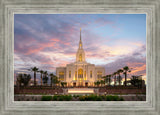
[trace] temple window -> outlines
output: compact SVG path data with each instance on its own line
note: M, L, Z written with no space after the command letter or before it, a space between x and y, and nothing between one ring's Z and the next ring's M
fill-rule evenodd
M78 78L81 79L83 78L83 71L84 70L80 69L78 71Z
M64 80L64 73L65 72L61 71L59 73L59 80L62 81Z
M102 73L103 72L99 71L98 70L97 75L98 80L101 80L102 78Z
M90 78L92 78L92 71L90 71Z
M86 80L86 70L84 73L84 80Z
M69 71L69 78L71 78L71 71Z
M77 71L75 71L75 80L77 80Z
M80 54L79 56L79 60L81 63L82 59L82 54Z

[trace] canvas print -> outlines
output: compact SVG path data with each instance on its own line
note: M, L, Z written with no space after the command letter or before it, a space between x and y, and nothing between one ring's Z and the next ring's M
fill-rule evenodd
M146 14L15 14L14 17L14 100L17 101L146 101L146 27Z

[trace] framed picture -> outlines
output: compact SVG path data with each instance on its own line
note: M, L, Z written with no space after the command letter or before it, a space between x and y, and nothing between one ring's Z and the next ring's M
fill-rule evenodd
M145 114L156 115L160 114L159 95L159 69L160 55L158 51L160 42L159 37L159 30L158 26L159 20L159 7L160 1L141 1L137 2L131 1L79 1L81 0L73 1L55 1L20 1L1 1L1 12L0 16L1 22L1 66L1 93L0 94L1 114L107 114Z
M104 101L146 101L146 27L146 14L14 14L14 95L14 101L31 101L52 100L52 94L54 101ZM138 30L136 25L139 25Z

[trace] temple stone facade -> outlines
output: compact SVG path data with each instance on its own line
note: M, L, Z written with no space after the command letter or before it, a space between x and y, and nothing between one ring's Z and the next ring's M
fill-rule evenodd
M68 64L67 63L66 67L57 67L56 70L56 76L58 77L60 81L67 82L67 86L74 86L72 87L79 86L94 86L94 82L98 81L96 80L101 80L102 76L106 75L105 74L105 69L104 67L96 66L93 64L87 63L85 59L85 51L84 53L81 37L81 29L80 31L80 37L79 46L78 50L76 54L76 61L74 63Z

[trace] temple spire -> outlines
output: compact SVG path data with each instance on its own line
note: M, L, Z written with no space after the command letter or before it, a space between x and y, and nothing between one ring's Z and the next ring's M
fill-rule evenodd
M80 29L80 38L79 45L79 49L82 49L82 45L81 36L81 27Z
M80 29L80 42L81 40L81 27Z

